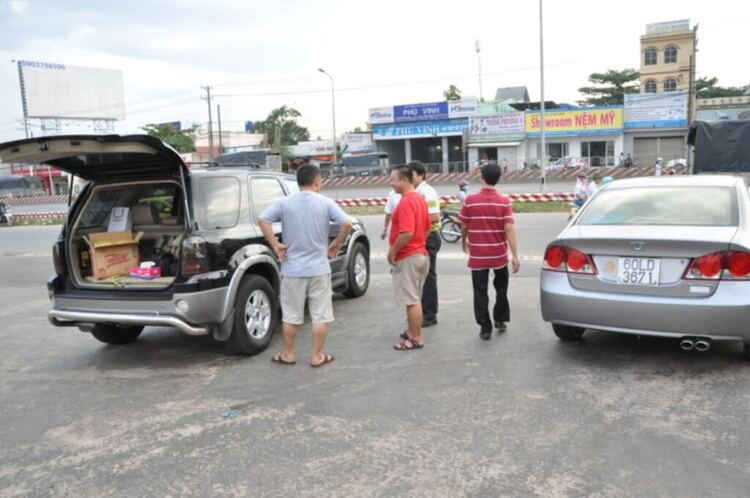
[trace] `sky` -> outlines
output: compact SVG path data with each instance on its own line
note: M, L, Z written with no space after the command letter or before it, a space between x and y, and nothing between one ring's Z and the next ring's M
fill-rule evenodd
M127 118L115 124L116 133L134 133L147 123L181 121L184 125L207 123L208 111L201 86L210 85L221 110L223 130L244 130L244 122L263 120L271 109L287 104L301 112L300 124L309 128L313 138L332 136L331 81L317 70L323 68L334 77L337 133L365 126L369 107L443 100L441 92L454 83L465 96L479 96L478 69L475 40L480 39L483 97L490 100L498 87L527 85L532 100L539 100L539 3L534 0L393 1L285 0L274 2L223 0L202 1L178 0L80 1L0 0L0 141L22 138L22 110L16 60L29 60L121 70L123 74ZM581 98L577 91L594 71L639 67L639 41L647 23L684 19L699 23L697 76L717 76L723 86L743 86L750 83L750 68L741 54L748 46L746 34L750 28L750 3L746 0L715 0L711 3L680 0L548 0L544 1L545 97L552 101L573 103ZM86 124L67 125L66 132L91 133Z

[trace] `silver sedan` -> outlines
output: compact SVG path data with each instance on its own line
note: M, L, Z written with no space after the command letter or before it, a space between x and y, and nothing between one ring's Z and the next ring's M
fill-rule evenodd
M586 205L546 250L541 277L541 309L544 320L550 322L556 335L563 340L579 340L588 329L679 339L682 349L709 350L712 341L734 340L743 342L745 355L750 359L750 195L743 179L731 176L668 176L616 181L602 188Z

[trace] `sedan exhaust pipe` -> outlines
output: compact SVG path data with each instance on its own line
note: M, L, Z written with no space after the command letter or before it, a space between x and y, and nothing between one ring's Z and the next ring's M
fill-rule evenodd
M703 352L707 351L710 348L711 344L711 339L709 339L699 338L699 339L695 341L694 346L696 351Z
M686 337L681 340L680 345L681 349L685 351L690 351L694 349L695 347L695 342L692 338Z

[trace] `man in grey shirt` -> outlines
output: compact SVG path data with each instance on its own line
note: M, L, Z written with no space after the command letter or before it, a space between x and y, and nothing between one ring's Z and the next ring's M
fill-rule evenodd
M318 367L333 361L335 357L322 351L330 322L334 320L333 314L330 266L328 259L338 254L352 227L352 220L332 200L320 194L322 183L319 167L311 165L303 165L297 169L296 174L300 192L280 200L261 213L259 223L264 236L282 263L281 303L283 318L284 351L273 356L272 361L284 364L296 363L294 347L299 328L304 322L304 308L307 300L312 322L312 353L311 366ZM330 221L340 226L338 237L329 244ZM282 243L276 238L271 225L276 222L282 222Z

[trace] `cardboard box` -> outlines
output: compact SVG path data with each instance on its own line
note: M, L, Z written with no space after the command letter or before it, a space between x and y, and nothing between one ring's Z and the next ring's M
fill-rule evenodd
M125 231L119 232L109 232L95 233L83 237L90 249L94 278L103 279L113 276L127 276L131 267L139 265L139 256L138 243L144 233L140 232L134 237L132 232Z
M132 231L132 219L130 209L127 207L116 207L111 209L107 232L117 232Z

